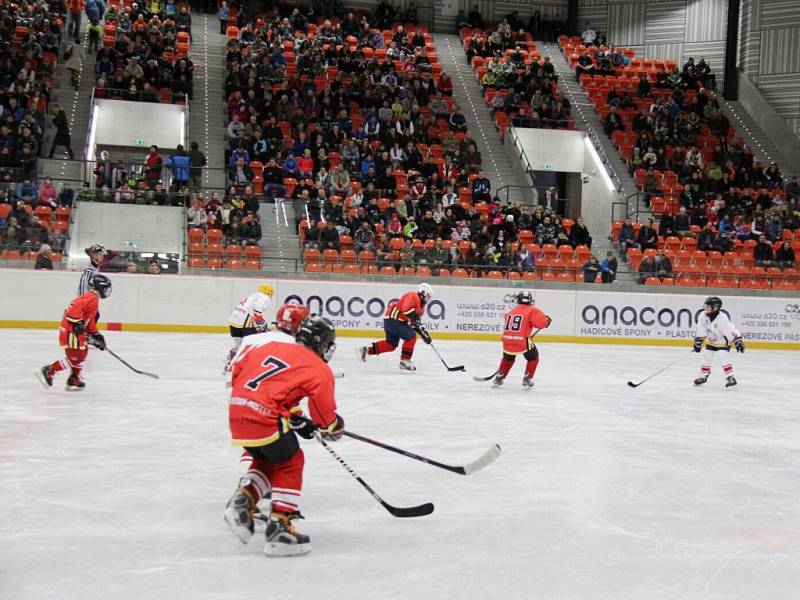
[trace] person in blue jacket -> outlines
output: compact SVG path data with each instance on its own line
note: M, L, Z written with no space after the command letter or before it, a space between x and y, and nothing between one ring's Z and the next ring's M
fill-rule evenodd
M171 155L164 164L171 169L172 175L172 187L175 192L188 185L190 177L191 158L187 155L183 146L179 144L176 149L176 152Z

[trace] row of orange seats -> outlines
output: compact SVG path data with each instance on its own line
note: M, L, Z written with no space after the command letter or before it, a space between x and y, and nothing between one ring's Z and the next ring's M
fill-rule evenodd
M35 261L37 257L37 252L2 249L4 250L0 251L0 260L30 260ZM51 259L54 263L62 261L63 256L61 252L51 252L50 255Z
M648 277L645 281L645 285L652 286L704 287L719 288L736 288L758 290L800 291L800 280L795 280L784 278L763 278L712 276L705 277L701 276L679 276L675 278L666 277L662 278L656 277Z
M260 246L254 245L250 245L243 247L237 244L229 244L225 246L219 243L210 243L206 245L196 242L190 242L188 248L188 256L204 257L225 256L231 259L240 259L243 257L250 259L260 259L262 255L262 250Z
M261 270L261 259L251 258L244 260L237 258L223 258L216 256L209 256L208 258L200 256L188 256L187 265L190 268L206 269L204 268L212 269L253 270Z

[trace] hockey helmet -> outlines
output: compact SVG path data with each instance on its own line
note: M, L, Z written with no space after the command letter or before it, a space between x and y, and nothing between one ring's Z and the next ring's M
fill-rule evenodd
M309 316L309 311L305 306L294 303L288 303L280 307L276 315L276 325L278 329L290 335L295 335L303 322Z
M519 292L516 299L518 304L523 305L529 305L533 304L533 297L530 291L525 290Z
M93 244L85 249L85 253L91 258L96 254L100 254L104 255L107 254L107 251L103 245L99 244Z
M100 297L104 299L110 297L112 290L112 285L111 281L107 276L100 274L96 274L92 277L89 285L90 289L97 291Z
M316 315L311 315L303 321L296 334L296 341L302 344L310 349L327 362L331 359L336 348L335 340L336 336L335 328L329 319Z
M704 302L704 310L706 307L710 307L712 313L716 313L720 311L722 306L722 300L718 297L712 296L707 298Z
M433 295L433 291L431 286L427 283L420 283L417 289L417 292L420 296L424 303L431 299Z
M273 297L274 293L273 287L269 284L265 283L258 286L257 291L270 297L271 298Z

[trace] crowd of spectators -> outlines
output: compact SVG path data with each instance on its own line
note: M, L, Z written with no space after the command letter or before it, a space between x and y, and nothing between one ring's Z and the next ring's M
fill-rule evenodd
M758 267L795 268L794 251L798 249L795 233L800 227L800 185L795 177L785 179L776 163L764 164L757 161L751 148L736 133L721 108L715 90L717 81L707 61L690 58L681 66L665 61L640 61L628 50L622 51L585 32L581 40L561 39L562 48L575 65L576 75L583 82L603 119L605 131L619 148L647 202L658 219L658 225L651 219L635 232L632 223L623 223L618 234L623 261L627 259L628 250L649 251L638 265L640 282L686 277L702 284L704 276L697 277L698 267L713 270L753 264ZM675 253L677 249L701 251L689 260L680 260ZM724 262L710 261L710 253L730 256ZM681 248L667 248L669 239L679 239Z
M542 58L529 32L522 27L507 18L501 21L493 31L487 32L480 29L463 28L460 32L467 56L472 65L483 88L485 96L502 135L509 121L518 127L538 128L543 127L562 128L571 127L571 105L568 98L562 96L557 87L558 78L548 57Z
M36 159L43 153L43 134L52 94L52 85L55 66L59 58L62 29L67 10L63 1L57 0L48 4L29 2L12 3L6 1L0 2L0 183L6 185L19 183L25 180L34 181L36 176Z
M101 44L96 44L95 83L95 97L147 102L180 103L193 98L193 78L194 64L188 55L191 36L191 15L189 5L184 2L153 0L147 2L105 6L101 0L91 0L99 5L99 11L103 18ZM92 17L90 25L90 34L99 35L100 27L99 19Z

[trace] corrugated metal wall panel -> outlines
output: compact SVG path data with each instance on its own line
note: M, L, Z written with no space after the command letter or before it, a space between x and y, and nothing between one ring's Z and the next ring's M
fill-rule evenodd
M791 27L787 28L762 30L761 35L759 73L764 74L789 73L800 71L800 27Z
M608 3L608 0L579 0L579 7L597 6L601 6L606 7Z
M579 30L583 30L585 24L587 21L595 31L602 32L607 32L608 28L607 18L608 16L608 6L585 6L579 8L579 17L578 15Z
M760 6L757 0L741 0L739 28L740 35L738 49L737 63L739 68L751 78L757 76L759 57L758 55L760 47L760 35L755 29L755 24L758 20L757 16Z
M638 4L613 4L609 5L608 24L608 40L618 46L644 45L645 13L646 5L637 3Z
M763 95L780 116L787 119L800 117L800 73L792 74L768 75L760 75L758 86Z
M526 19L538 10L542 16L552 17L557 15L565 19L568 8L568 0L555 0L548 2L539 2L533 3L529 1L504 0L492 3L494 13L494 18L498 20L515 11L519 13L520 17Z
M800 2L797 0L765 0L762 5L760 14L761 18L760 25L760 29L777 28L783 28L789 26L800 26Z
M686 19L685 42L691 42L716 41L725 39L725 32L727 17L727 0L703 0L695 2L689 1L687 6Z
M682 40L686 24L686 1L673 1L671 2L663 2L649 3L646 8L646 18L645 41L648 46L652 44L667 44L674 43L678 40Z
M675 60L679 57L683 56L683 43L667 43L663 44L648 44L645 48L644 56L648 59L669 60Z

